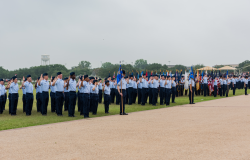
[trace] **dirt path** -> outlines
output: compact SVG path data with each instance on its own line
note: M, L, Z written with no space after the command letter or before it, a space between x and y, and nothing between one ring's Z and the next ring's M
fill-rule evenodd
M194 105L189 105L138 112L131 113L127 116L122 116L118 115L73 121L11 130L0 131L0 160L13 160L17 159L32 160L39 159L48 160L52 159L65 160L91 159L96 160L124 159L128 160L133 159L140 159L144 160L149 159L180 160L211 160L250 159L250 96L236 96L238 97L227 98L198 103Z

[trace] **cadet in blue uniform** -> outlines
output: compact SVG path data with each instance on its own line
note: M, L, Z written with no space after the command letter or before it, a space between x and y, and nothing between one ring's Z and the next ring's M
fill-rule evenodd
M171 86L172 86L171 90L172 98L172 103L175 103L176 90L176 86L175 77L172 77L172 82Z
M148 82L148 92L149 100L149 104L152 104L153 94L153 86L152 82L153 78L153 75L151 75Z
M128 105L132 105L132 100L133 94L132 96L133 92L133 75L130 75L129 79L128 88L128 96L129 100Z
M5 94L5 88L3 79L0 79L0 114L4 113L3 112L5 103L4 104Z
M236 76L234 75L232 79L232 85L233 95L235 95L236 85Z
M137 81L138 89L138 104L141 104L142 102L142 86L141 79L142 81L142 76L139 76L139 80Z
M195 85L194 79L193 75L190 75L189 86L189 96L190 104L195 104L194 101L194 97L195 87L194 89Z
M166 105L170 105L171 90L171 80L170 76L167 76L167 80L165 82L165 99Z
M55 90L55 86L52 86L53 80L54 82L55 77L51 77L50 87L51 91L50 93L51 101L51 112L55 112L56 108L56 100L55 96L56 92Z
M136 102L137 92L137 86L136 79L134 76L133 81L133 92L132 103L135 103Z
M125 104L128 104L129 102L129 84L127 82L126 87L126 97L125 95L126 99ZM125 76L125 80L128 81L129 81L129 77L127 76Z
M22 99L23 103L23 113L27 111L25 111L26 107L26 91L25 87L21 86L20 89L22 89L23 95ZM27 80L26 78L25 81Z
M42 74L38 83L39 86L41 86L42 94L42 101L41 114L45 116L46 114L47 116L47 110L49 98L49 86L48 75L49 74L45 73L43 75Z
M120 99L119 93L117 89L117 81L116 80L114 84L115 86L116 101L116 105L119 105Z
M248 80L248 76L245 76L244 83L245 91L245 95L249 95L247 94Z
M110 103L114 103L115 93L114 79L115 78L111 78L111 81L109 82L110 84L110 91L111 89L110 95L110 99L111 99Z
M93 93L91 89L92 84L93 86L94 77L89 77L90 93L90 97L89 100L90 106L89 104L90 108L89 106L89 112L93 112L92 111L93 104L92 106L93 100Z
M128 79L126 82L125 78L122 78L118 84L117 88L120 95L120 101L121 99L120 104L120 115L127 115L129 114L125 113L125 103L124 103L126 99L126 89L125 85L129 83ZM125 77L125 70L122 70L122 77Z
M90 90L89 79L88 75L84 75L84 80L80 82L79 87L80 91L81 89L83 93L82 96L81 100L82 105L81 114L79 115L84 115L84 118L89 118L89 106L90 108L89 104L90 105L89 101L90 95Z
M69 105L69 90L67 88L67 81L69 80L68 77L65 77L64 80L64 111L68 111Z
M56 96L56 112L58 116L63 116L62 113L62 112L64 97L63 93L64 89L64 81L62 79L62 74L63 73L59 72L58 71L57 76L54 80L52 84L52 86L55 86Z
M217 95L217 84L218 82L217 77L215 77L214 82L214 97L218 96Z
M98 103L99 99L99 88L98 87L99 85L96 79L95 81L94 79L93 84L91 88L93 95L93 101L92 106L93 104L92 110L92 114L95 115L97 114Z
M99 91L99 103L102 103L102 79L99 79L99 83L98 87Z
M11 102L12 95L11 97L12 91L12 89L10 89L6 88L9 90L9 96L8 94L9 102L9 114L11 114L11 104L12 100ZM12 78L11 77L8 83L8 85L11 85L9 84L13 82L11 82Z
M148 83L146 79L146 75L144 73L143 76L141 79L139 79L142 86L142 94L141 92L142 96L141 105L144 106L146 102L146 97L147 87L147 83Z
M208 89L208 78L206 74L205 75L203 78L204 88L204 97L206 97L207 93L209 96Z
M69 92L69 101L68 116L71 117L75 117L75 113L76 97L76 87L75 72L71 72L70 75L69 79L67 80L67 84L66 86Z
M225 75L223 78L223 95L224 97L227 92L227 80Z
M24 76L23 78L22 87L25 87L26 93L26 107L25 112L26 110L26 116L30 116L31 115L33 100L34 100L33 97L34 99L33 94L33 87L31 75L27 75L27 80L26 82Z
M154 80L153 78L151 82L152 86L152 104L153 106L157 106L156 103L157 103L158 93L159 82L158 77L157 75L154 75Z
M160 105L164 105L164 102L163 104L165 97L165 76L163 75L161 75L160 86Z
M41 112L42 102L42 90L40 86L39 87L38 83L40 79L40 77L38 77L35 85L36 92L36 96L37 104L36 102L37 108L37 112Z
M11 106L10 110L11 110L10 112L13 117L14 115L15 117L17 108L18 100L18 91L19 89L17 81L17 77L13 77L11 81L7 87L8 88L11 90Z
M103 89L104 93L104 103L105 113L109 113L109 109L110 99L110 93L111 93L109 81L107 80L106 79L105 84Z

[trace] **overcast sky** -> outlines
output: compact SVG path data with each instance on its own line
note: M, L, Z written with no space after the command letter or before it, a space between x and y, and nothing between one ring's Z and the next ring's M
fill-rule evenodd
M2 0L0 3L0 45L1 61L0 66L10 70L27 67L36 66L41 64L41 54L50 54L51 64L64 64L68 68L75 66L82 60L91 61L92 68L99 67L104 62L118 63L122 60L130 64L137 59L145 59L150 63L170 64L181 64L189 66L193 64L201 63L205 65L226 64L232 64L239 63L245 60L249 60L250 42L250 0L211 0L207 1L197 0L41 0L37 1L31 0Z

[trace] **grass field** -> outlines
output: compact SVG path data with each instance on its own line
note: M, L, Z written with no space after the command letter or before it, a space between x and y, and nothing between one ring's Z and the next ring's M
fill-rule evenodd
M7 99L7 101L4 113L0 115L0 130L4 130L24 127L40 125L45 124L61 122L75 120L79 119L83 119L83 116L80 116L80 114L77 110L77 105L76 108L76 114L75 112L76 117L68 117L68 112L63 112L64 116L60 117L50 111L51 107L50 102L49 103L47 116L42 116L40 112L39 114L36 110L36 100L34 100L33 108L31 116L26 116L26 114L22 112L22 92L20 89L19 94L19 98L17 111L17 115L15 116L10 116L8 112L9 108L8 105L9 103ZM167 107L166 105L162 105L154 106L147 104L143 106L136 104L132 104L134 105L126 105L126 113L134 112L138 111L149 110ZM105 114L104 111L104 104L99 104L98 109L97 115L93 116L90 112L90 117L98 117L118 114L120 109L118 105L113 105L115 104L110 105L110 107L109 114ZM175 101L177 103L171 103L169 107L180 105L188 104L189 102L188 96L185 96L181 97L177 97ZM218 96L215 98L212 96L206 96L208 97L200 96L195 96L194 99L195 104L196 102L207 101L217 99L224 98L226 97L222 97ZM244 89L240 89L242 90L236 90L236 96L239 95L243 95L244 93ZM230 89L229 96L229 97L233 96L231 91ZM249 92L250 90L248 90L248 94ZM34 96L35 98L35 93Z

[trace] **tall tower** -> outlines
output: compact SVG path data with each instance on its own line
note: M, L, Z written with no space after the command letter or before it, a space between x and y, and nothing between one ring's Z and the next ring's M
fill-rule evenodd
M41 55L41 65L49 65L50 63L50 56L48 55Z

